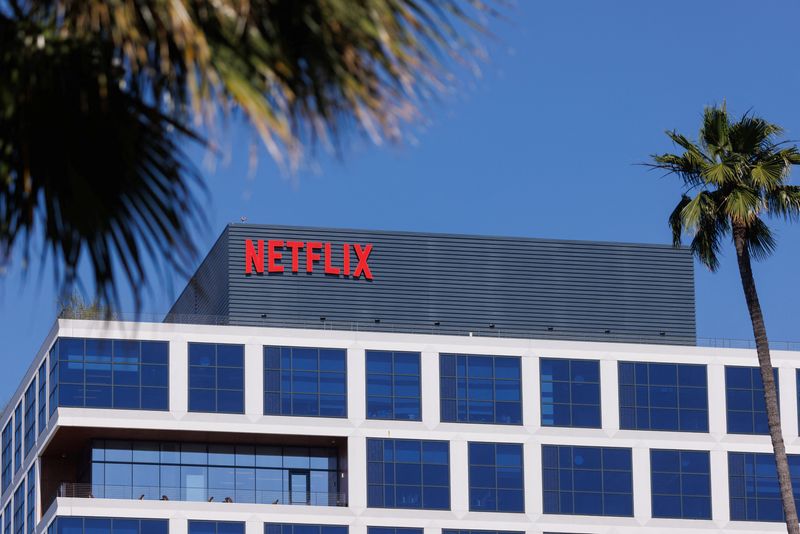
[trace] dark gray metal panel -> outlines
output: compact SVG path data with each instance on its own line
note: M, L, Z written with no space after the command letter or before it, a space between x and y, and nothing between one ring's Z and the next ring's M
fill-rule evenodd
M192 317L192 321L200 321L204 323L225 323L229 310L228 233L227 228L219 237L165 318L165 322L184 322L184 318Z
M695 344L695 323L693 262L689 251L668 246L398 232L328 229L236 224L228 226L220 241L225 241L228 275L226 292L205 288L205 279L219 285L220 265L226 258L218 242L187 289L169 313L176 314L223 312L231 323L272 326L306 326L388 331L412 331L547 338L685 344ZM321 262L310 275L304 272L305 254L300 252L301 273L245 275L244 239L268 239L330 242L334 244L334 264L342 265L341 243L372 243L374 247L369 259L374 281L323 275ZM287 250L282 264L291 264ZM196 297L204 289L206 299Z

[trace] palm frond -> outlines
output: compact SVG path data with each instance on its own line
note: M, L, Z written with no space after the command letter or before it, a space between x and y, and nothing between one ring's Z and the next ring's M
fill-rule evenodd
M781 217L789 221L796 221L800 220L800 186L792 185L785 185L767 192L765 196L767 210L770 215Z
M125 77L109 58L111 51L80 40L49 35L41 47L24 34L1 32L2 38L0 61L0 101L7 103L0 111L0 246L6 256L20 238L26 240L41 227L45 243L63 269L58 271L59 282L66 286L75 281L78 266L85 256L92 268L96 290L101 302L114 303L118 297L116 280L126 279L134 289L145 282L144 267L146 251L156 251L153 261L167 261L171 267L185 273L194 254L190 232L201 223L194 194L200 179L180 145L198 138L183 125L123 89ZM41 28L30 28L33 35L41 34Z
M772 233L768 226L760 219L757 218L747 225L746 232L745 242L751 257L757 261L761 261L771 256L774 251L776 246L776 242Z

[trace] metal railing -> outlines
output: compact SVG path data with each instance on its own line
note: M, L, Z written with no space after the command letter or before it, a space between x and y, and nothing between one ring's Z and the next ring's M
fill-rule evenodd
M326 506L343 507L347 506L347 494L338 492L298 492L263 490L235 491L227 489L185 488L166 488L154 486L97 484L87 483L61 482L56 496L66 498L88 498L111 499L209 502L287 505L310 506Z
M664 344L718 348L755 349L755 340L714 337L690 337L665 331L654 331L652 337L614 331L610 329L582 333L544 326L539 329L513 329L490 323L483 327L466 327L433 322L428 326L420 323L406 324L377 320L372 322L331 320L323 316L316 321L305 318L278 318L255 314L251 317L235 317L212 315L174 314L165 316L160 314L140 313L107 312L103 310L87 309L74 311L65 311L58 317L64 319L141 322L164 322L180 324L223 325L307 329L356 332L377 332L507 338L622 343ZM777 350L800 351L800 341L770 341L770 348Z

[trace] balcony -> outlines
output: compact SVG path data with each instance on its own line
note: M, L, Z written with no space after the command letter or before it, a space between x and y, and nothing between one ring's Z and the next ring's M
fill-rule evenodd
M347 507L347 438L343 436L327 436L227 433L73 427L60 427L42 455L42 504L45 509L57 498L148 500L311 506Z

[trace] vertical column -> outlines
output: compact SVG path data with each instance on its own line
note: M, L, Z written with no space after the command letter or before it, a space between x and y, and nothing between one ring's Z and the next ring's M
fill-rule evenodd
M249 416L259 416L263 415L263 408L264 388L263 379L264 375L263 368L263 346L259 344L245 344L244 351L245 407L245 414Z
M522 402L522 411L523 425L527 428L534 430L539 429L541 420L540 415L540 404L541 398L540 394L539 361L537 357L530 355L522 356L521 364Z
M169 341L169 403L171 413L186 413L188 410L188 345L185 339L179 339Z
M714 521L720 528L727 525L730 520L729 499L728 462L727 451L715 449L710 450L710 469L712 493L712 517Z
M245 522L245 534L264 534L265 530L264 523L260 521L250 520ZM173 534L171 531L169 534Z
M188 534L188 522L184 515L179 517L170 517L168 521L169 521L169 534ZM249 532L246 534L250 534Z
M455 515L469 511L468 448L467 440L459 439L454 439L450 441L450 463L451 509Z
M708 380L708 404L709 430L710 434L718 436L724 435L727 429L726 414L726 408L725 369L724 365L718 364L710 364L707 366Z
M613 360L600 360L601 400L601 416L603 429L608 433L612 433L619 430L619 396L618 373L617 361Z
M779 370L779 402L782 428L784 439L787 443L794 442L798 434L798 403L796 369L789 367L781 367Z
M347 466L348 507L358 513L364 510L367 506L367 456L366 437L360 436L348 436Z
M425 351L421 353L421 388L422 420L427 429L434 429L440 422L440 391L439 368L439 356L437 352Z
M632 449L633 485L634 517L638 520L640 524L644 524L651 519L651 487L650 480L651 472L649 447L637 446Z
M524 444L524 474L525 496L525 509L528 516L535 519L543 513L542 484L543 476L542 472L541 445L538 441L530 441Z
M364 348L350 348L347 352L347 412L348 418L352 423L357 425L364 421L366 417L366 375L365 352Z
M368 534L368 526L360 521L355 521L353 524L349 525L348 534Z

